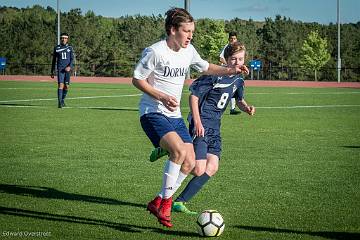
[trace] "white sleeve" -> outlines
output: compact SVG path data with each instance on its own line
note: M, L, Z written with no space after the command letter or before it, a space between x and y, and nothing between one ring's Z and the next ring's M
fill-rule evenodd
M149 76L154 70L156 66L156 56L154 50L150 48L145 48L143 52L142 51L142 56L135 68L133 76L137 79L144 80L148 78Z
M194 47L193 50L193 57L191 63L191 67L200 72L202 72L207 71L209 67L209 63L201 58L199 54L198 53Z
M224 58L225 60L224 53L225 49L227 46L228 45L224 46L219 56L220 58Z

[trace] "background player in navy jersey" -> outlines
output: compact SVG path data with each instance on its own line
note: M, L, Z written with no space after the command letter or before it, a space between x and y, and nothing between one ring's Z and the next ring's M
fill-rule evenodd
M194 47L191 42L195 28L194 18L184 9L180 8L173 8L166 12L165 27L167 38L156 43L147 48L143 51L142 56L135 68L132 82L137 88L143 92L139 105L141 125L144 131L155 147L161 147L169 152L169 159L166 161L163 173L163 180L160 192L153 200L148 203L147 208L151 214L155 215L160 223L167 227L172 227L171 218L172 195L174 194L182 182L195 166L195 156L191 137L182 116L180 109L180 102L186 73L191 65L196 70L205 74L222 75L229 75L243 72L245 70L240 66L224 67L212 64L202 59Z
M224 47L221 52L219 56L219 60L221 63L226 65L227 63L227 61L224 56L224 52L227 46L228 46L238 41L237 37L237 33L235 32L229 32L228 39L228 44L224 46ZM231 98L230 107L230 115L235 115L241 113L241 112L236 110L236 103L234 98Z
M58 89L58 107L61 108L65 106L65 102L64 100L67 94L69 89L70 79L70 72L73 67L74 55L73 48L70 46L68 44L69 35L66 33L62 33L60 36L60 41L61 41L60 45L55 46L53 53L52 65L51 70L51 78L54 78L55 67L55 63L57 63L57 67Z

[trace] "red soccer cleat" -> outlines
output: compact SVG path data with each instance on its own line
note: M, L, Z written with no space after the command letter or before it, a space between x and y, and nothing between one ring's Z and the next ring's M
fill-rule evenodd
M157 216L160 223L165 226L170 228L171 227L173 226L171 222L171 217L172 201L172 197L171 197L167 199L162 199L161 202L160 207L158 212L158 216Z
M160 196L158 196L153 199L153 200L149 202L147 206L147 210L152 214L158 218L158 214L160 206L162 199Z

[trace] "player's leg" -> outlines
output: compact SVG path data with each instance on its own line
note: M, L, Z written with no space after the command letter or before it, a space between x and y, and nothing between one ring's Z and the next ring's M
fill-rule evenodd
M64 71L58 71L58 88L57 92L58 98L58 108L62 108L62 103L61 105L62 100L63 92L64 87L65 75Z
M67 95L69 89L70 81L70 72L65 71L64 84L63 92L62 97L61 103L62 107L65 107L65 99Z
M158 218L160 223L168 227L172 227L171 220L171 216L172 196L174 193L176 182L179 176L181 167L185 159L186 155L186 146L180 137L176 132L168 132L160 141L160 146L165 149L169 152L169 160L167 160L166 168L164 170L163 177L162 190L161 194L162 196L162 200L159 209Z
M235 98L231 98L230 105L230 114L233 115L239 114L242 112L237 110L236 109L236 100Z
M174 203L173 207L173 211L188 213L193 213L185 207L184 203L190 201L201 189L208 181L217 171L221 152L221 138L219 129L206 129L206 134L205 138L197 137L194 141L194 145L196 157L196 165L193 171L194 176L190 181L183 191L179 196Z
M155 205L156 198L148 204L148 209L152 213L158 218L160 223L167 227L171 227L171 208L173 191L178 177L181 166L186 156L186 147L181 137L176 133L173 119L170 119L163 115L153 113L155 114L146 114L141 117L141 124L145 132L155 147L161 147L169 152L169 159L166 163L163 174L163 179L161 193L162 199L157 213L151 210L152 206L149 207L149 205Z
M189 214L196 214L196 212L190 211L185 205L185 203L189 201L196 193L199 190L197 186L199 180L195 177L203 175L204 172L205 174L207 160L206 159L208 146L206 141L204 137L198 137L194 139L194 145L196 158L196 162L195 167L192 172L194 176L187 185L174 202L172 209L175 212L181 212Z

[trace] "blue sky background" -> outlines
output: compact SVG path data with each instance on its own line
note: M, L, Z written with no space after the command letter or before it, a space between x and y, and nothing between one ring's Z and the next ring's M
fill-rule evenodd
M336 0L190 0L190 12L196 18L231 19L237 17L245 20L252 19L256 21L263 21L267 17L274 19L276 15L290 17L291 19L306 22L317 22L323 24L336 23ZM142 15L163 15L171 6L184 7L184 0L85 0L60 0L60 6L62 11L68 11L74 8L80 8L84 14L91 9L95 14L110 17L116 17L139 14ZM342 23L356 23L360 21L360 0L340 0L340 14ZM37 4L45 7L50 6L56 9L56 0L0 0L0 6L11 6L21 8Z

